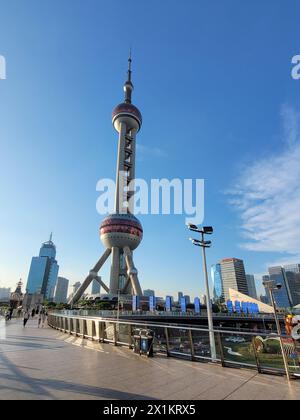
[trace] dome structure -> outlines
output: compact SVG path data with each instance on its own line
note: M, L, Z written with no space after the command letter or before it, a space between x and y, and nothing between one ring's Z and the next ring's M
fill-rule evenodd
M134 216L130 214L114 214L107 217L103 222L100 228L100 234L101 240L106 248L112 249L113 248L121 248L128 247L132 250L134 250L138 247L142 240L143 236L143 229L141 224L138 219Z
M142 117L141 113L137 107L130 103L124 103L126 102L120 104L115 108L113 112L112 117L113 124L116 130L116 131L120 132L120 127L121 123L125 123L128 130L134 129L139 131L142 125Z

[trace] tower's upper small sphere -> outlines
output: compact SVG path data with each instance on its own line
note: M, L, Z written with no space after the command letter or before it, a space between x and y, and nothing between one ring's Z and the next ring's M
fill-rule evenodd
M105 247L111 249L115 247L120 248L128 247L132 250L134 250L138 247L142 240L143 236L143 229L141 224L138 219L134 216L130 214L114 214L107 217L103 222L100 228L100 236L103 243Z
M112 117L113 124L116 130L120 132L121 123L126 123L128 130L134 129L139 131L142 125L142 117L141 113L138 108L131 104L127 103L122 103L115 108L113 112Z

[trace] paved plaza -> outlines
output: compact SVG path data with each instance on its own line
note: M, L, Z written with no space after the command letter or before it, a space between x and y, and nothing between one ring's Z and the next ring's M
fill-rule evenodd
M205 400L209 399L224 400L247 399L251 400L268 399L300 399L300 381L292 381L290 385L284 378L258 374L250 370L239 370L163 357L156 357L152 359L141 358L128 349L95 343L63 334L49 328L37 329L37 320L30 320L27 328L23 329L20 321L14 321L6 328L6 339L2 336L0 342L0 400L16 400L44 399L51 400L63 399L72 400L86 399L133 400L159 399L174 400Z

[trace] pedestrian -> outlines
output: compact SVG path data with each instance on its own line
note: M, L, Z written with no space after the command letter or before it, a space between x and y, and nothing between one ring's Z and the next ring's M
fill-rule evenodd
M42 322L42 314L40 311L38 321L38 327L39 329Z
M44 311L42 315L42 328L44 328L46 320L47 320L47 315L48 315L46 311Z
M27 309L24 314L23 321L23 326L26 327L26 325L30 317L29 311Z
M9 313L9 320L13 319L12 318L14 309L12 308L10 308Z
M36 312L34 308L32 310L32 318L36 317L35 316L35 314Z

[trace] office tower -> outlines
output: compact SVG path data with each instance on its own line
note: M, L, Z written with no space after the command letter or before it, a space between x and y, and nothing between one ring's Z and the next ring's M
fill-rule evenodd
M10 288L0 288L0 300L3 301L8 301L10 300L11 290Z
M69 285L69 280L65 278L61 277L58 277L56 286L55 291L55 295L54 299L55 303L66 303L67 301L67 297Z
M227 259L223 259L220 263L221 267L221 273L223 284L224 297L226 301L230 299L229 289L235 290L247 295L249 294L246 276L245 272L244 263L242 260L234 258Z
M291 271L286 271L285 274L286 279L288 287L290 291L292 303L292 306L296 306L300 304L300 273L295 272Z
M183 296L183 292L178 292L178 302L181 302L181 298L182 299L184 295Z
M281 289L274 292L274 297L277 308L289 308L293 306L292 301L292 297L287 280L285 271L280 265L275 267L269 267L269 279L274 282L275 285L278 284L282 285ZM269 291L266 289L267 295L269 298Z
M92 284L91 293L92 295L96 295L100 296L101 289L101 285L100 284L97 280L93 280Z
M149 290L144 290L143 295L146 297L150 297L155 296L155 291L153 290L147 289Z
M136 142L137 134L140 130L142 125L142 115L138 108L132 104L132 95L134 87L132 81L132 71L131 69L132 61L130 56L129 60L128 77L124 87L125 97L124 102L119 105L114 109L112 117L113 126L119 135L116 181L115 210L114 213L106 218L103 222L100 228L100 236L105 248L105 252L84 281L81 287L73 297L70 303L74 303L78 301L92 281L98 278L98 274L102 267L111 255L112 258L110 276L110 284L108 288L101 279L101 285L106 292L116 296L119 293L126 295L135 295L142 296L142 291L138 277L138 272L133 261L133 252L140 244L143 237L143 229L141 224L138 219L134 216L134 191L136 152Z
M247 282L248 288L248 295L251 297L256 300L258 299L257 295L257 291L255 282L255 278L254 275L246 275Z
M286 265L283 267L286 272L300 273L300 264L288 264L290 265Z
M74 294L78 291L81 286L81 283L80 282L76 282L76 283L72 285L73 290L72 293Z
M29 294L36 294L34 293L42 294L46 299L51 300L54 298L54 293L58 275L59 270L59 266L56 260L56 248L52 240L52 233L48 242L43 243L38 257L33 257L32 260L28 277L26 291Z
M213 292L214 300L216 301L220 301L224 299L223 283L222 278L221 270L221 266L220 264L216 264L211 267L211 275L213 287Z
M186 301L186 304L190 304L191 303L191 299L189 295L185 295L184 297Z

